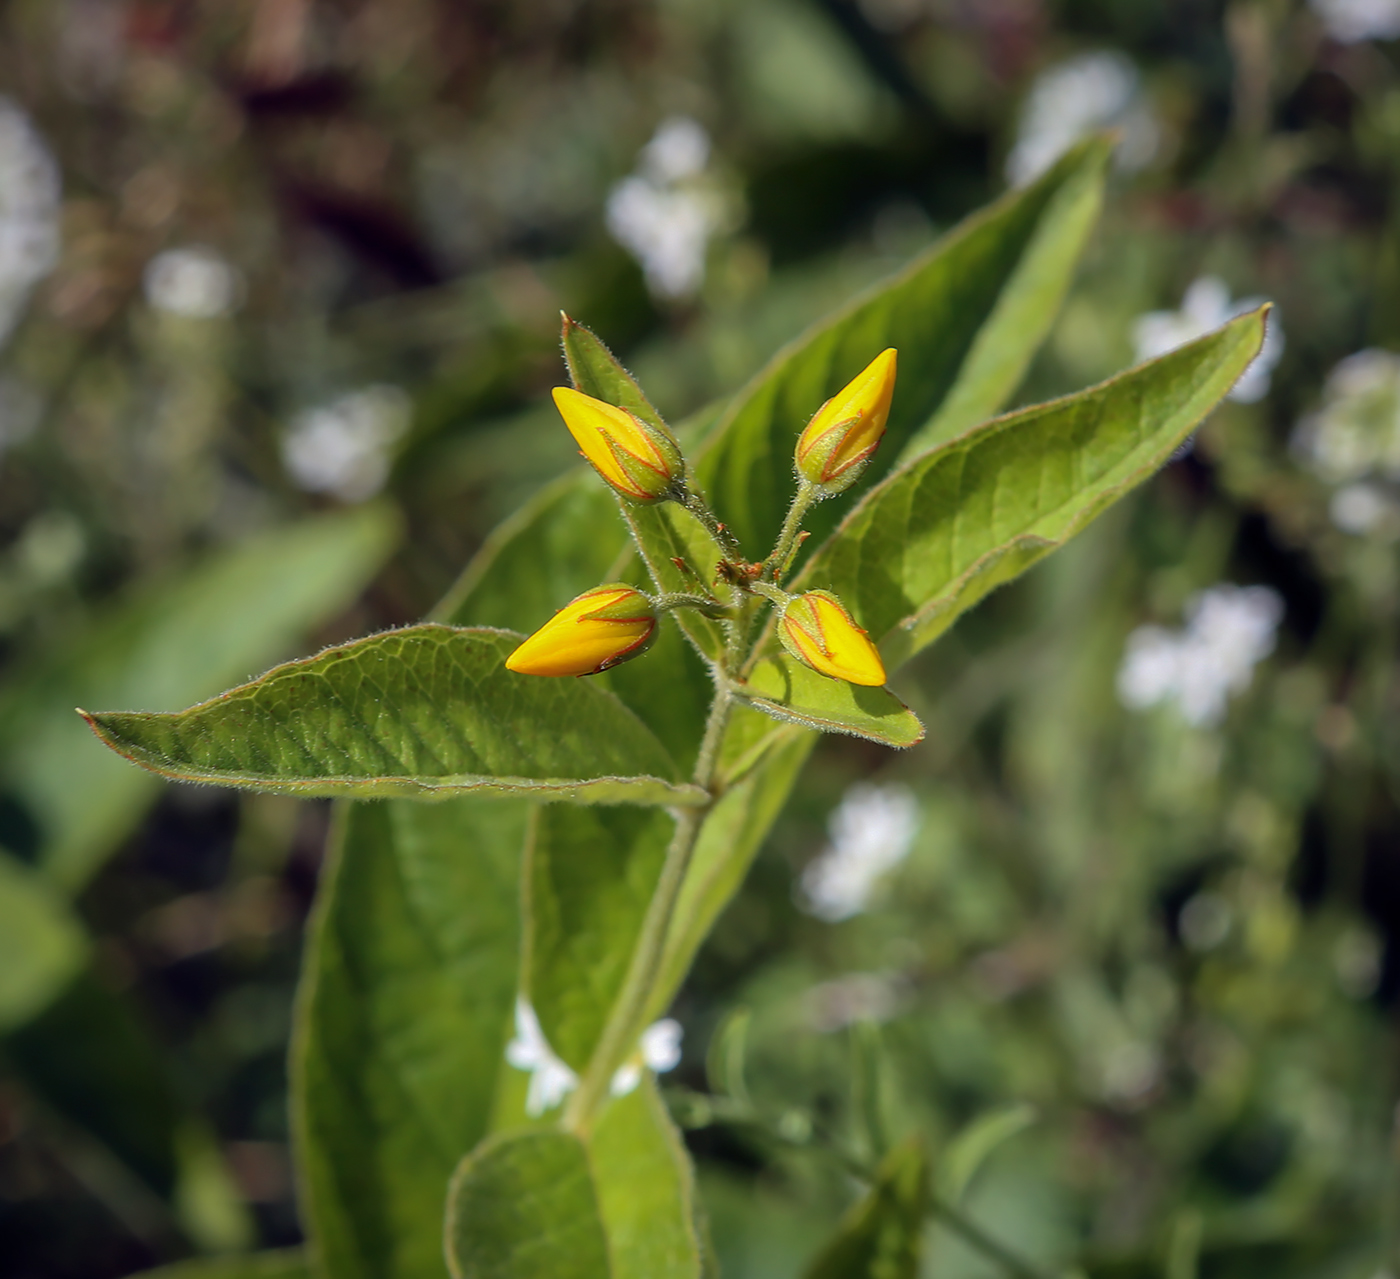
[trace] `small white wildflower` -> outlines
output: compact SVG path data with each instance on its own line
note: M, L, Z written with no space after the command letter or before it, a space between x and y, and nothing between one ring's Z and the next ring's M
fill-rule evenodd
M1400 0L1310 0L1310 7L1321 20L1328 35L1339 43L1352 43L1375 39L1389 40L1400 36Z
M890 1020L898 1010L904 993L890 975L878 973L855 973L822 983L808 990L805 1000L808 1018L814 1029L821 1033L831 1033L858 1021L884 1022Z
M1353 481L1377 472L1391 479L1400 479L1400 355L1374 348L1361 350L1343 359L1331 370L1324 384L1321 407L1300 422L1293 441L1294 450L1321 478L1330 483Z
M547 1041L534 1010L523 997L517 997L515 1008L515 1037L507 1045L505 1051L506 1060L514 1068L531 1073L526 1102L526 1113L532 1117L537 1117L559 1105L578 1084L578 1077L572 1069L554 1054Z
M1228 287L1218 277L1206 276L1197 279L1188 287L1179 310L1151 312L1138 317L1132 327L1138 362L1163 355L1218 328L1233 318L1256 308L1266 299L1254 297L1231 301ZM1228 399L1242 403L1258 402L1268 392L1273 370L1284 351L1285 339L1276 307L1270 315L1263 347L1229 392Z
M723 201L703 177L711 146L704 128L692 119L677 117L665 121L639 155L638 171L615 184L607 200L606 218L610 234L640 262L649 288L656 297L675 299L693 296L703 283L708 243L724 221Z
M412 405L406 393L396 386L378 384L349 393L329 403L300 413L293 421L282 442L283 461L298 486L309 492L330 492L346 502L361 501L379 491L388 476L391 448L408 428Z
M609 1090L614 1097L622 1097L633 1091L640 1083L644 1069L649 1069L656 1073L665 1073L675 1068L680 1062L683 1030L679 1022L672 1018L665 1018L654 1023L643 1032L640 1038L638 1051L615 1071Z
M57 265L60 246L58 217L61 191L59 171L54 158L25 113L8 98L0 97L0 344L7 338L22 314L32 289Z
M828 820L830 845L803 870L798 901L805 911L831 923L863 912L880 878L907 857L918 829L918 803L906 786L859 783L849 788Z
M1354 483L1340 488L1333 494L1329 503L1329 515L1334 525L1343 532L1355 535L1363 535L1380 531L1384 525L1391 525L1389 531L1393 533L1397 510L1396 503L1386 491L1374 484Z
M240 283L237 272L221 255L203 245L162 251L148 262L143 274L143 288L148 303L157 310L188 318L209 319L229 314L237 305Z
M1133 172L1149 164L1160 143L1160 130L1141 93L1139 73L1130 59L1115 50L1086 53L1047 69L1037 77L1023 105L1016 141L1006 160L1007 179L1014 186L1025 186L1047 169L1080 138L1097 129L1115 125L1122 135L1115 158L1119 169Z
M1248 688L1255 665L1274 650L1277 627L1283 615L1283 603L1276 591L1264 586L1241 587L1223 583L1197 594L1188 602L1186 625L1180 632L1153 626L1140 627L1129 636L1117 678L1118 697L1125 707L1136 710L1173 700L1183 718L1194 726L1212 726L1222 719L1229 697Z

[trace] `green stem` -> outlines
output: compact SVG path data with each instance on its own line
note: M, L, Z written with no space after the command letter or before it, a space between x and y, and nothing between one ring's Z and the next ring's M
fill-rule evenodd
M765 566L771 568L775 580L780 581L787 573L796 550L801 523L807 512L823 496L818 487L803 477L799 477L798 488L786 516L777 542L773 551L765 562Z
M654 894L649 905L623 984L588 1066L563 1115L564 1127L585 1136L608 1095L614 1073L635 1048L648 1016L675 908L703 821L714 802L713 784L720 745L734 699L726 674L717 670L717 686L693 776L694 783L711 792L711 799L703 806L681 809L675 813L676 825Z
M701 495L686 487L682 495L673 498L696 518L720 546L728 557L735 562L743 562L742 549L733 534L719 522Z

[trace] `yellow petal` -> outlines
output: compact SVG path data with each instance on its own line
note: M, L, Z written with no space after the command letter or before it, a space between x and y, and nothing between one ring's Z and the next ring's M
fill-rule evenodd
M567 427L585 457L609 484L627 496L640 500L652 500L666 490L672 479L671 471L656 445L628 412L568 387L560 387L553 390L554 401ZM655 472L656 484L640 482L624 468L619 459L619 450L648 472Z
M595 673L619 661L647 642L657 623L649 601L639 593L623 586L588 592L574 600L525 641L506 659L507 668L518 673L545 676L587 675ZM596 617L595 613L626 601L635 596L636 616Z
M897 372L897 352L890 348L877 355L871 363L818 411L799 438L796 457L799 468L813 482L828 482L870 455L885 432ZM825 444L831 448L829 452L820 447Z
M839 601L824 592L809 592L793 600L784 612L782 625L792 647L804 662L822 674L859 685L880 686L886 682L886 673L877 650L863 630L856 625Z

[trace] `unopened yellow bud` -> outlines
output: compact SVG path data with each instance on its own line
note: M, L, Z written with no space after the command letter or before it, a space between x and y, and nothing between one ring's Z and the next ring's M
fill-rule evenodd
M799 473L810 482L838 491L854 481L864 463L874 451L885 431L896 377L896 350L891 348L885 350L839 392L822 406L806 427L798 442L795 461Z
M781 642L792 655L821 674L859 685L880 686L886 682L886 674L878 651L837 598L828 592L817 590L794 597L786 605L780 618L778 630Z
M624 410L570 388L560 387L553 390L555 405L586 459L610 486L629 499L640 502L655 502L677 493L684 476L684 461L677 442L668 432Z
M544 676L593 675L641 654L650 646L658 622L651 599L628 585L615 583L596 587L573 600L523 643L507 658L506 668L519 673Z

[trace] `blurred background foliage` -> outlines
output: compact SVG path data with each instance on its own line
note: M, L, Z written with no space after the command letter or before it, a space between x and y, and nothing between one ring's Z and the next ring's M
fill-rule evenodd
M705 410L807 324L1092 127L1121 130L1114 192L1073 294L1020 398L1033 401L1098 380L1267 296L1282 335L1180 459L1056 558L986 603L896 681L931 731L910 753L830 738L683 993L684 1059L668 1080L695 1155L726 1276L797 1275L853 1193L842 1159L927 1133L944 1199L1011 1252L999 1263L945 1223L930 1223L929 1275L1378 1276L1399 1270L1395 1013L1400 994L1400 593L1400 4L1388 0L528 0L12 0L0 7L0 1224L0 1274L18 1279L119 1276L187 1255L297 1242L283 1067L299 946L327 822L324 806L158 785L88 739L74 704L177 709L296 652L422 616L500 519L573 459L544 392L564 378L556 338L561 307L609 340L673 421Z

